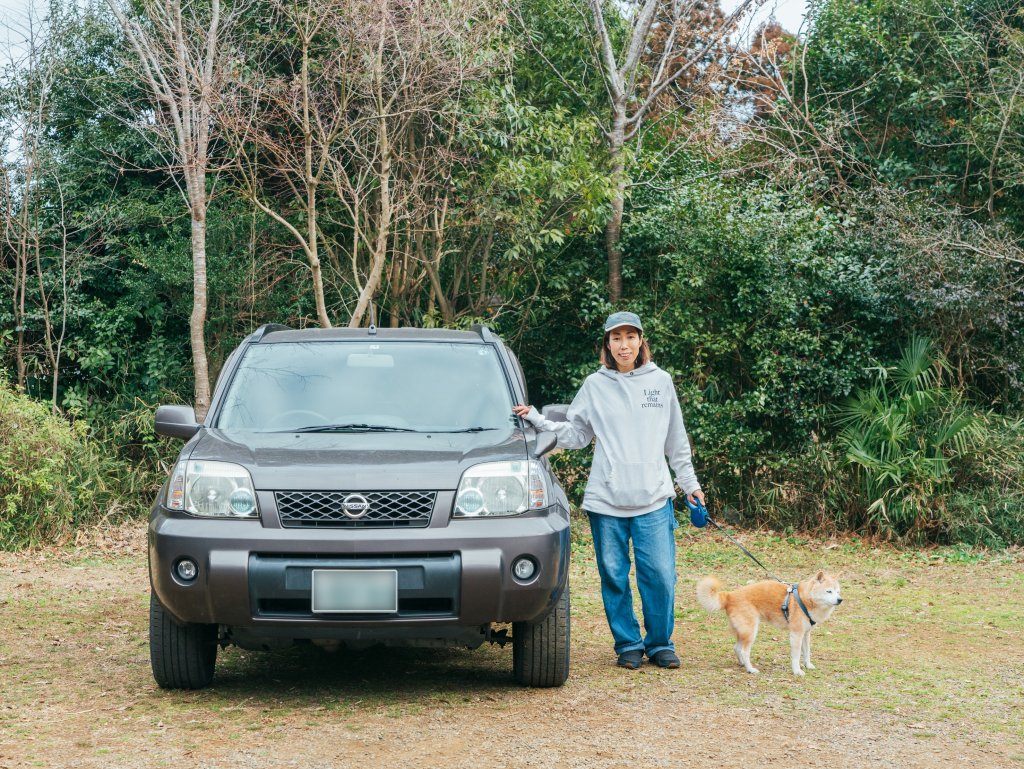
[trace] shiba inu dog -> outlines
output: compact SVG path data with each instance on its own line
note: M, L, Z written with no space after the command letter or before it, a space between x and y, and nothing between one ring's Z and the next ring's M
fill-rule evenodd
M801 664L808 669L814 668L810 658L810 633L813 626L827 619L842 601L839 581L833 576L819 570L816 576L804 580L793 586L770 580L761 581L732 591L722 591L720 581L713 577L706 577L698 581L696 589L698 601L706 611L725 610L737 639L735 650L739 662L750 673L760 672L750 662L750 652L762 620L789 630L792 670L794 675L804 676Z

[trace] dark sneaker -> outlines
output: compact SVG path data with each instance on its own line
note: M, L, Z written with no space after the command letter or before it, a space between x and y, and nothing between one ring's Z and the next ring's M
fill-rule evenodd
M680 658L671 650L667 649L663 649L648 659L660 668L676 669L680 667Z
M633 670L641 668L643 657L643 650L630 650L619 654L617 661L618 666Z

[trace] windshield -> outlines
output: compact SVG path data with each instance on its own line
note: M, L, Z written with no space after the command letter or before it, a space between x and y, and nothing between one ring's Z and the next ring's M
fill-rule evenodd
M220 429L263 431L356 432L408 430L420 432L506 430L512 426L510 393L494 349L490 345L457 343L357 342L277 343L251 346L245 353L227 393L217 424Z

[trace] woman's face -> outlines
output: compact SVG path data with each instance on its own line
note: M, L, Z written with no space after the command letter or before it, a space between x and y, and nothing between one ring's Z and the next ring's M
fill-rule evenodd
M626 372L633 370L641 345L641 338L637 329L631 326L621 326L610 330L608 343L611 353L619 371Z

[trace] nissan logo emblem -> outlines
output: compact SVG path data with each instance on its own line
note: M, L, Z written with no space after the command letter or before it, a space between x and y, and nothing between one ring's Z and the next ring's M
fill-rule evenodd
M364 496L360 494L350 494L343 499L342 504L343 513L348 517L355 519L360 518L368 512L370 508L369 500Z

